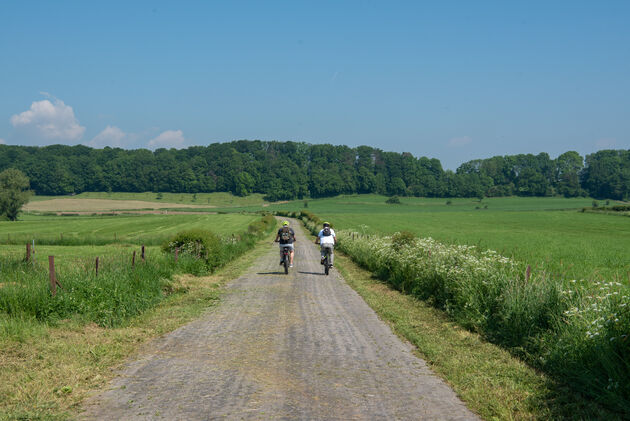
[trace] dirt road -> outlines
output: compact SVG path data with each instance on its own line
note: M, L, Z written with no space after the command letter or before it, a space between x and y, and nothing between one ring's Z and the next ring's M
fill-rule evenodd
M325 420L416 420L423 419L460 420L477 419L444 383L430 372L423 361L412 355L409 345L403 344L333 269L329 276L324 276L316 247L296 222L292 222L297 235L295 267L286 276L280 269L277 245L269 245L269 252L254 264L247 274L231 283L221 303L201 318L154 342L138 360L130 362L118 378L102 393L91 400L86 407L85 419L150 420L278 419Z

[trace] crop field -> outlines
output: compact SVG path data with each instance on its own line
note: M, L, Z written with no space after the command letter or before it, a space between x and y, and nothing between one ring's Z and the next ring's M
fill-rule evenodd
M593 199L535 198L487 198L482 200L458 199L434 199L401 198L401 204L385 204L386 197L368 195L364 196L350 196L309 201L307 209L341 229L348 229L367 234L389 234L399 231L410 231L420 237L430 237L445 243L477 246L481 249L493 249L506 256L530 265L550 278L605 280L629 283L630 267L627 252L630 248L630 219L619 215L597 214L579 211L582 207L591 206ZM276 208L290 210L303 210L303 202L294 202Z
M229 193L222 192L208 193L161 193L145 192L141 193L105 192L86 192L72 196L33 196L30 201L30 206L35 206L35 202L49 201L54 200L59 201L80 199L151 202L151 207L158 206L161 208L169 208L184 207L181 205L189 205L200 206L209 208L216 207L255 206L259 208L264 204L268 203L263 198L263 194L252 194L245 197L235 196ZM131 209L120 203L120 207L111 209ZM50 209L53 210L71 210L69 209ZM72 208L77 211L82 209Z
M58 198L53 198L48 200L41 200L32 202L25 205L23 209L28 212L102 212L113 211L136 210L150 210L180 208L206 208L209 206L200 206L188 204L181 204L162 202L155 202L135 200L90 199L66 198L62 199Z

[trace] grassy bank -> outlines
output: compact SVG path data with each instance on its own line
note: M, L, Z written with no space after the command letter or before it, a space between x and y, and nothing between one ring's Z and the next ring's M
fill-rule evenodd
M505 350L485 341L481 336L460 327L443 312L412 296L400 293L376 278L369 272L361 268L348 257L338 253L336 259L336 265L346 280L396 333L414 345L419 356L427 362L433 371L443 377L469 407L486 420L606 419L610 420L621 419L620 415L606 410L554 381L549 377L528 366Z

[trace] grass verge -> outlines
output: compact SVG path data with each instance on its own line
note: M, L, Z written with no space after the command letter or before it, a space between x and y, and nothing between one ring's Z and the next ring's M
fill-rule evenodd
M269 243L272 233L259 241L256 247L230 262L210 276L196 277L188 275L179 276L174 283L174 292L157 306L115 328L102 328L93 323L86 325L78 320L64 320L51 327L28 320L15 320L16 329L24 333L17 339L6 336L0 342L0 420L64 420L78 418L83 400L91 393L103 387L113 378L118 367L150 340L173 330L197 317L218 302L225 282L242 274L267 249L261 246Z
M612 420L621 419L619 415L612 413L585 399L528 366L499 347L483 341L479 335L470 332L448 319L446 314L411 296L402 294L375 278L368 272L360 268L347 257L338 252L335 259L336 265L348 284L357 291L382 319L389 323L395 333L413 344L416 348L416 353L427 362L433 371L448 382L468 407L487 420L607 419Z

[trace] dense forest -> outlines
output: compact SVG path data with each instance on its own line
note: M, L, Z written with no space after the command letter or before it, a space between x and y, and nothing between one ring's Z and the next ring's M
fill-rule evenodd
M308 197L321 197L355 193L377 193L389 195L435 197L536 196L562 195L567 197L586 196L615 199L628 199L630 195L630 150L604 150L582 157L577 152L569 151L552 160L547 153L503 156L474 160L462 164L455 172L443 169L439 160L422 157L418 158L408 153L387 152L367 146L351 147L290 142L240 141L190 147L186 149L129 150L114 148L95 149L81 145L74 146L56 145L41 147L14 146L0 144L0 171L9 168L19 169L29 177L32 190L41 195L61 195L91 191L140 192L205 192L224 191L243 196L255 192L265 194L270 201Z

